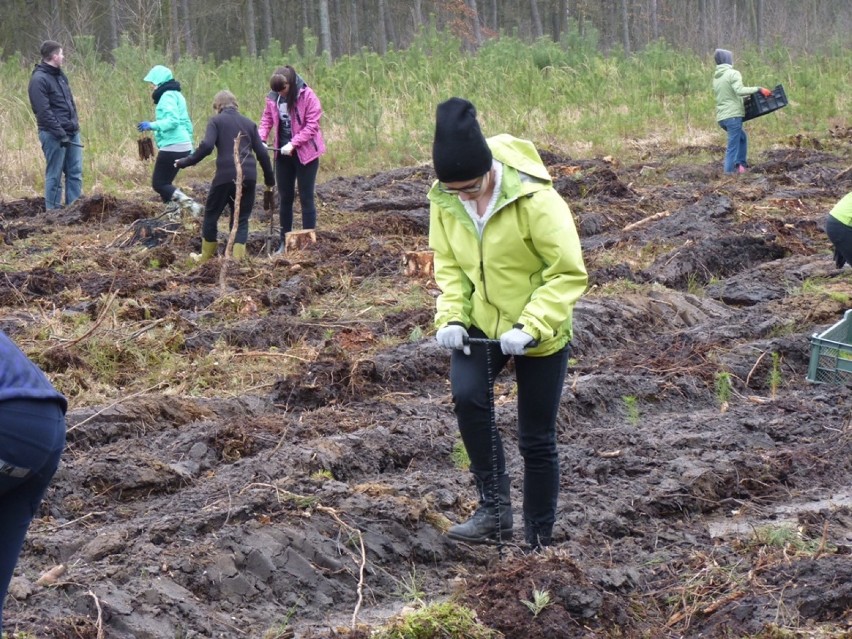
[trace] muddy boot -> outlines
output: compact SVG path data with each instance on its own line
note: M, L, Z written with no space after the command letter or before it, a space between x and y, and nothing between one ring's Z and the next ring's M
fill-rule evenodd
M547 526L530 522L525 520L524 527L525 540L531 551L537 551L547 546L552 545L552 526Z
M479 506L473 516L466 522L452 526L447 533L447 538L472 543L493 543L499 541L511 540L513 523L510 495L510 482L507 474L499 475L497 490L493 489L493 477L482 478L478 475L475 476L480 498Z
M245 258L246 250L246 244L235 243L232 248L232 256L234 260L239 261L243 260Z
M181 210L180 206L177 202L171 201L166 204L165 206L163 215L171 222L179 222L181 217Z
M199 263L205 262L217 254L218 243L216 241L210 242L202 239L202 250L200 254L196 253L191 253L190 256L193 260Z
M198 218L204 213L204 207L181 191L180 189L176 189L172 196L172 200L178 203L181 208L188 211L193 217Z

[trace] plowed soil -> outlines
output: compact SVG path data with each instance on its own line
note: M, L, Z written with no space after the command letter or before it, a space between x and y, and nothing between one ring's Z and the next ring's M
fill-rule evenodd
M58 212L45 212L41 199L0 202L0 326L39 362L71 400L67 453L28 538L6 608L6 631L14 638L146 639L209 637L363 637L409 606L451 598L475 609L481 623L509 638L850 637L852 623L852 373L829 385L807 382L811 335L839 321L852 305L852 269L836 270L822 226L826 212L852 185L849 137L829 136L813 145L790 140L755 158L750 173L735 177L720 174L722 148L657 150L642 163L541 155L578 221L591 287L576 307L574 349L558 423L562 486L553 549L529 555L521 545L472 547L447 540L442 531L475 508L472 477L454 461L458 440L447 380L449 356L433 339L434 282L426 275L406 276L402 255L427 248L429 166L330 180L318 187L319 225L316 243L276 259L266 257L268 216L258 209L248 245L250 260L238 266L220 258L195 267L186 257L201 246L194 221L159 218L155 201L96 194ZM516 447L512 370L497 378L497 425L507 445L519 531L521 462ZM551 599L535 616L527 604L536 589ZM185 366L150 360L153 351L169 353ZM64 573L39 585L39 576L60 564Z

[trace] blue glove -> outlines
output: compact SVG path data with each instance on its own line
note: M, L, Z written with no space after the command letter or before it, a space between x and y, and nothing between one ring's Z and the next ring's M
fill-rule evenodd
M465 355L470 355L470 345L465 343L468 336L467 330L462 326L454 324L450 324L439 329L436 335L436 339L442 347L450 349L462 349Z
M152 130L151 123L147 121L142 121L144 122L140 122L137 126L137 130L140 132L148 131Z
M530 335L519 328L513 328L500 336L500 342L502 353L506 355L523 355L527 347L531 346L535 339Z

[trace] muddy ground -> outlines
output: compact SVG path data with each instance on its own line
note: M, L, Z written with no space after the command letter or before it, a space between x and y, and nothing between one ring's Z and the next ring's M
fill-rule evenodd
M404 275L402 254L427 248L429 166L327 181L318 188L320 226L316 244L274 261L264 257L264 212L249 237L250 262L222 273L222 260L187 267L185 256L201 244L192 223L153 219L156 203L146 198L88 196L62 212L45 213L41 199L0 203L0 323L72 396L67 452L25 547L5 613L10 637L66 638L281 637L364 637L403 609L450 597L475 609L481 623L509 638L650 637L850 637L852 628L852 378L833 385L808 383L809 336L840 320L852 303L852 269L836 270L822 226L827 209L852 187L849 133L834 131L819 140L784 140L755 158L751 173L734 178L720 174L722 148L650 149L642 161L581 160L543 153L558 188L576 215L592 285L575 310L574 354L557 425L563 486L552 550L529 556L522 546L472 547L447 541L441 530L469 515L475 503L471 477L454 462L457 434L448 389L448 354L435 344L431 324L434 281ZM172 378L141 389L132 365L101 404L80 401L95 385L92 359L79 349L107 326L127 344L166 324L176 353L202 355L218 344L258 359L298 353L284 373L259 379L254 391L185 394ZM521 465L515 445L512 370L497 379L497 422L509 452L518 530ZM80 319L90 332L63 341L49 328L55 317ZM418 304L404 308L385 299L387 291L423 291ZM363 295L369 282L371 313L350 310L346 296ZM536 617L525 604L536 589L552 599ZM35 581L60 563L65 572L44 586ZM189 189L203 198L204 183Z

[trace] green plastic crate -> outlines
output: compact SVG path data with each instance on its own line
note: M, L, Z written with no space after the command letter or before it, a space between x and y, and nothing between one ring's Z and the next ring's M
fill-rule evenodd
M821 334L815 334L810 338L811 348L810 362L807 378L809 382L835 384L852 383L852 309L846 311L842 320L832 326Z

